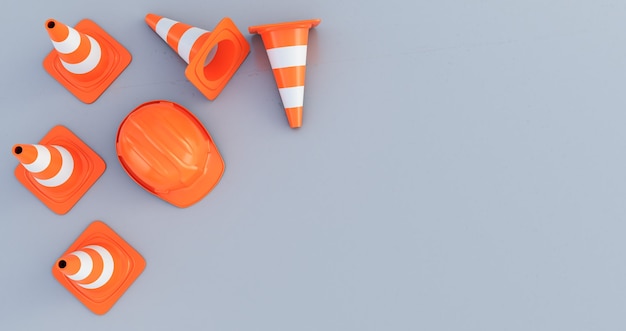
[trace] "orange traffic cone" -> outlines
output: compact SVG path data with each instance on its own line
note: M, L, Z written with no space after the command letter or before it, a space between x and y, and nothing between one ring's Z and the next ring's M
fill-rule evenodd
M47 72L80 100L86 103L93 103L112 83L131 62L131 55L125 48L92 21L85 19L78 23L74 29L53 19L49 19L45 25L54 48L44 60L43 65Z
M123 239L104 223L96 220L86 229L55 264L52 269L53 276L82 303L95 313L101 315L106 313L124 293L145 268L146 263L141 255Z
M290 127L297 128L302 126L302 120L307 48L309 30L319 24L322 20L316 19L249 27L249 32L260 34L266 49Z
M230 18L224 18L215 28L212 32L208 31L153 14L146 14L146 22L184 61L188 63L185 74L192 84L209 100L214 100L219 94L243 62L250 50L249 44ZM215 52L211 51L216 48Z
M22 184L46 205L57 214L65 214L70 210L103 173L106 167L104 161L72 132L63 126L56 126L36 145L13 145L13 154L21 163L15 168L15 176Z

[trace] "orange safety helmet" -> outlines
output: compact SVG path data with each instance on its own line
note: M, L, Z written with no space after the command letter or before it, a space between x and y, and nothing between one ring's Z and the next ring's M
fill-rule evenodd
M117 154L122 167L134 181L151 193L178 207L184 208L196 203L209 193L219 181L224 171L224 162L208 132L197 118L185 108L173 102L157 100L144 103L132 111L122 122L117 133L116 146Z

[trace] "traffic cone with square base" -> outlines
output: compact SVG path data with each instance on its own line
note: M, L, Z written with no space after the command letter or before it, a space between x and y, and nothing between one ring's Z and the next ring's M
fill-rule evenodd
M322 20L316 19L249 27L249 32L260 34L264 43L290 127L297 128L302 126L302 121L306 64L308 38L309 30L319 24Z
M45 22L45 27L53 44L54 48L44 60L43 65L46 71L80 100L86 103L93 103L112 83L131 62L131 55L123 46L92 21L85 19L78 23L75 29L53 19L49 19Z
M214 100L223 89L247 56L250 50L250 46L241 33L230 18L223 18L212 32L195 27L153 14L147 14L145 21L188 65L185 71L185 75L194 86L209 100Z
M146 264L142 256L123 239L104 223L100 221L95 221L90 225L56 262L52 269L52 274L60 283L88 308L95 313L101 315L106 313L124 293L141 273L144 269Z
M15 176L21 183L55 213L64 214L70 210L103 173L106 167L104 161L90 148L68 129L62 126L56 126L37 144L18 144L13 146L13 154L20 163L15 170Z

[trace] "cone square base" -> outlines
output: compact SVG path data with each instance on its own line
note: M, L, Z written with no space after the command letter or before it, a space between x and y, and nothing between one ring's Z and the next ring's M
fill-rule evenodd
M71 293L82 303L94 313L100 315L105 314L118 300L132 284L145 268L146 264L144 258L131 246L122 238L103 222L99 221L94 221L87 228L60 257L76 251L86 246L95 244L107 247L113 247L123 253L127 261L115 261L115 263L128 263L128 272L122 283L116 289L112 289L112 293L109 297L98 300L91 298L72 281L67 277L53 264L52 273L56 280Z
M85 173L79 175L84 177L80 180L81 185L69 196L65 199L56 199L49 196L42 187L30 174L22 164L18 164L14 172L16 178L23 185L49 208L56 213L61 215L67 213L80 199L90 188L105 171L106 165L102 158L72 132L63 126L54 126L54 128L38 143L42 145L58 145L66 147L79 154L74 157L80 157L84 165Z
M231 19L227 17L221 20L201 47L198 52L190 61L185 71L185 75L196 88L209 100L214 100L224 88L246 58L250 51L250 45ZM218 47L215 55L211 61L205 65L205 62L212 49L217 46Z
M75 26L76 30L92 37L99 42L103 53L107 52L106 56L109 60L104 74L95 80L87 82L82 82L74 78L75 74L68 72L63 66L60 61L57 51L54 49L47 55L43 62L44 69L62 85L82 102L90 104L97 100L99 97L125 69L130 63L132 58L130 53L118 42L105 31L92 21L85 18Z

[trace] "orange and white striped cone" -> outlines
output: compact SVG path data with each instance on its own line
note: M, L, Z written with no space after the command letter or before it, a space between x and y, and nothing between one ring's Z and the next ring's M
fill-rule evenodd
M300 128L302 124L307 48L309 30L319 24L322 20L316 19L308 20L249 27L249 32L260 34L264 43L289 124L291 128Z
M78 178L77 176L72 176L75 170L79 173L81 169L80 164L76 164L77 170L75 167L74 159L71 153L65 147L54 145L16 145L13 150L13 154L20 162L24 168L31 173L35 181L44 187L51 188L59 187L64 184L69 185L74 185Z
M114 272L119 270L113 266L115 265L113 256L108 249L99 245L88 245L79 250L66 255L58 261L57 266L63 274L64 274L77 285L85 289L92 290L100 290L111 282L115 282L120 277L113 277Z
M97 314L103 314L107 312L145 268L145 261L142 256L103 222L97 221L92 223L56 263L53 267L52 272L55 278L91 310Z
M230 18L223 18L213 31L209 31L153 14L147 14L145 21L188 65L184 73L191 83L209 100L214 100L224 88L247 56L250 50L249 44Z
M92 103L102 94L130 63L131 55L126 49L92 21L83 19L74 29L53 19L49 19L45 26L54 47L53 51L44 59L44 68L58 81L80 100L86 103Z
M44 138L40 144L20 144L13 146L13 154L20 163L14 173L20 182L51 209L58 214L66 214L92 185L104 171L106 166L101 158L69 130L61 126L57 126Z

